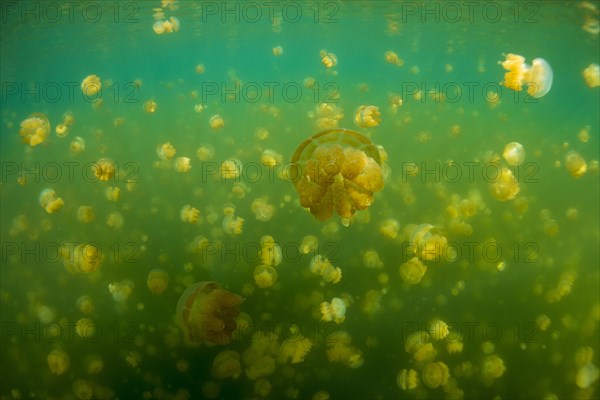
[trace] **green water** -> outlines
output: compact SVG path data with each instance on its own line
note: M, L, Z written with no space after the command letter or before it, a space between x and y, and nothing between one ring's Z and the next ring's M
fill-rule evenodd
M1 286L0 399L186 399L217 398L326 399L384 399L407 398L590 399L598 397L600 296L599 255L599 88L587 87L581 71L600 60L598 35L581 28L588 21L598 21L598 2L270 2L179 2L162 5L163 21L176 16L181 29L159 35L152 30L159 1L117 2L76 2L2 2L0 81L1 86ZM357 212L347 228L336 214L323 223L301 206L295 186L284 178L295 149L306 139L335 123L319 124L318 106L333 104L338 112L337 127L355 130L385 149L385 185L367 210ZM179 297L189 285L210 280L245 299L238 309L253 322L235 332L229 344L187 346L175 315ZM538 99L502 86L505 71L499 63L509 53L547 60L555 75L550 92ZM409 231L419 224L432 224L448 244L435 259L424 259L427 270L419 283L410 286L399 274L400 265L415 257ZM439 319L449 324L450 336L463 342L462 352L448 353L448 338L429 340L437 353L420 362L404 349L408 337ZM271 235L284 252L273 287L257 288L253 274L262 235ZM510 168L520 191L502 202L491 194L497 172L508 167L501 153L508 142L520 142L526 151L525 161ZM32 147L19 135L21 123L33 113L45 114L52 128L42 144ZM78 254L78 244L91 244L103 254L98 269L88 273L69 272L69 257ZM240 354L239 377L221 378L211 371L215 356L226 349ZM308 268L313 256L325 256L343 272L339 283L326 283ZM294 344L297 331L313 345L300 363L279 361L285 339ZM350 353L363 364L331 360L331 348L340 342L326 337L337 330L351 336ZM341 297L347 306L344 322L321 322L320 303ZM382 121L374 128L357 127L354 112L361 105L378 106ZM263 361L274 368L257 378L251 357L260 336L272 347ZM421 375L433 361L448 367L448 382L436 388L429 387ZM243 230L238 236L223 230L223 205L235 204L235 215L244 219ZM168 288L161 294L152 294L147 285L148 273L157 267L169 273ZM102 157L112 160L117 172L107 182L96 180L93 167ZM47 187L65 202L56 212L47 213L37 199ZM232 156L243 165L239 179L222 179L218 168ZM564 164L572 150L586 161L587 169L579 178L571 175ZM416 389L402 390L395 381L401 369L414 369L419 377ZM124 302L114 300L108 285L129 280L134 288ZM57 375L47 361L53 349L68 355L69 367ZM80 82L93 73L102 79L100 94L84 96ZM257 220L251 203L261 198L275 209L269 221ZM183 223L179 211L187 203L200 211L199 223ZM282 155L282 162L274 168L261 164L261 155L266 148ZM305 255L297 250L306 234L318 237L319 247ZM89 318L97 331L83 338L74 329L80 318ZM169 141L177 151L173 159L161 162L156 148ZM54 132L68 112L76 119L63 138ZM383 263L379 268L367 268L363 255L375 250ZM176 157L190 157L191 170L181 173L172 168ZM90 296L95 309L87 315L76 304L81 295ZM500 357L506 370L494 377L485 364ZM203 254L188 250L200 234L209 241ZM87 223L77 219L80 206L91 206L95 217ZM400 227L395 238L384 235L381 227L394 219ZM195 154L202 144L212 146L215 155L202 161ZM326 69L320 51L334 54L338 64ZM69 148L77 136L85 140L85 150L76 154ZM208 121L217 113L225 120L222 129L212 129ZM101 358L103 369L90 374L90 357ZM124 219L120 229L106 222L116 211ZM109 186L121 189L117 202L105 198ZM403 65L385 62L388 50L396 53ZM270 392L262 398L256 387L270 385ZM157 103L154 114L144 111L150 101ZM257 136L259 129L269 131L266 140Z

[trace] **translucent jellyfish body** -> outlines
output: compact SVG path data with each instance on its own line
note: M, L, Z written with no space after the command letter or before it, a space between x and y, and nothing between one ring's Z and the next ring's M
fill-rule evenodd
M184 173L189 172L191 168L191 162L190 158L186 157L177 157L174 162L174 168L177 172Z
M289 176L299 195L301 205L309 209L312 214L322 221L329 219L335 211L341 217L343 226L348 226L351 219L357 210L367 209L373 202L373 193L382 190L384 185L379 150L368 138L356 132L343 129L334 129L321 132L304 141L296 150L292 158Z
M21 122L20 127L19 135L23 138L23 142L33 147L45 142L50 132L51 127L48 119L43 113L33 113L26 119Z
M152 294L161 294L167 289L169 282L169 277L168 273L164 270L160 269L154 269L149 272L147 279L147 286Z
M133 291L135 285L129 280L124 280L116 282L108 284L108 289L112 296L114 301L118 303L125 303L128 299Z
M166 142L166 143L159 145L156 150L158 157L162 160L169 160L176 154L176 150L173 145L169 142Z
M503 83L505 87L517 91L521 91L525 86L529 95L535 98L540 98L549 92L552 86L553 78L553 73L549 64L543 58L537 58L533 60L531 66L525 63L525 57L514 54L507 54L505 60L501 64L504 69L508 71L505 75Z
M287 339L283 341L280 347L278 357L279 363L284 364L290 363L294 365L303 361L313 345L313 342L299 333L294 333Z
M102 158L96 162L93 166L94 175L98 180L103 181L107 181L114 177L116 172L116 168L114 162L110 159L106 158Z
M434 260L445 254L448 249L447 246L447 239L439 233L437 228L430 224L420 224L412 229L409 236L409 244L417 256L422 260Z
M269 265L274 267L279 265L281 262L283 257L281 248L278 243L276 243L272 236L268 235L264 235L259 242L261 246L259 255L262 263L266 265Z
M262 197L254 200L251 204L251 211L255 214L256 220L264 222L271 220L273 216L275 210L274 206L270 204L266 198Z
M84 223L88 223L94 220L95 218L95 213L93 207L89 206L79 206L77 212L77 217L80 222Z
M327 347L326 353L327 357L330 362L339 362L351 368L358 368L362 365L364 360L361 351L355 347L351 345L351 337L346 331L337 331L328 335L325 340Z
M47 358L47 362L50 370L52 374L57 375L61 375L70 368L70 359L67 353L61 350L53 350L48 354Z
M485 381L492 381L500 377L504 374L506 368L502 359L496 355L488 355L483 361L481 370L482 376Z
M308 254L309 252L313 252L317 250L319 245L318 238L312 235L306 235L302 240L299 250L301 254Z
M176 318L179 326L182 331L185 343L189 346L196 346L203 343L220 344L230 344L232 334L236 327L235 317L239 315L239 307L243 301L242 297L222 289L216 282L209 282L203 281L195 284L186 289L180 297L177 305Z
M431 362L424 366L421 374L422 378L424 384L430 388L434 389L440 386L444 386L448 382L449 374L449 370L446 364L442 362Z
M225 180L228 179L236 179L241 175L242 171L242 163L238 159L234 158L229 158L221 163L220 169L221 173L221 178Z
M71 142L69 146L69 151L74 154L78 154L83 152L84 150L85 152L85 141L83 138L79 137L75 137Z
M232 378L236 379L240 376L242 371L241 366L240 356L237 352L229 350L220 352L215 358L211 369L211 375L215 378L219 379Z
M180 219L184 222L194 224L194 223L198 223L200 218L200 211L197 209L188 204L184 205L180 211Z
M520 191L520 186L512 171L509 169L503 167L500 171L496 179L491 180L489 184L489 189L492 196L498 200L502 201L513 200Z
M327 258L320 255L316 255L311 259L310 266L310 270L315 274L321 275L324 281L332 283L337 283L341 280L342 274L342 270L338 267L334 267L331 263Z
M218 130L222 128L224 125L224 120L220 115L216 114L217 115L214 115L210 118L209 123L210 127L214 130Z
M47 188L42 190L38 198L40 206L45 209L47 213L51 214L60 209L64 204L62 198L56 196L56 192L53 189Z
M277 281L278 275L276 270L272 266L266 265L260 265L255 268L254 273L254 279L257 286L261 288L267 288L273 286Z
M73 247L68 245L62 246L60 250L64 265L67 270L72 273L89 273L97 271L101 266L104 257L99 247L93 244L83 244L83 243Z
M418 377L417 372L413 369L403 369L398 372L396 379L396 382L399 388L403 390L411 390L416 388L418 384Z
M585 160L581 155L581 154L575 151L569 151L565 157L565 167L571 176L578 178L582 177L587 171L587 164Z
M507 144L504 148L503 153L503 157L507 162L510 166L515 166L519 165L523 163L525 159L525 149L520 143L516 142L512 142Z
M596 64L591 64L583 70L582 74L587 86L591 88L600 87L600 65Z
M84 78L81 84L82 93L87 96L95 96L101 89L101 81L99 76L92 74Z
M326 302L321 303L320 310L322 315L321 320L327 322L332 321L338 324L342 323L345 319L346 307L346 303L340 298L334 297L330 303Z
M381 114L377 106L371 106L360 105L356 110L354 116L354 121L357 126L363 128L376 127L381 121Z

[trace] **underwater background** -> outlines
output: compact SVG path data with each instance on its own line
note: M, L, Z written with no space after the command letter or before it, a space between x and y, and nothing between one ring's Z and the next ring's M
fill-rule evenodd
M1 283L0 399L428 399L593 399L599 396L600 313L599 196L599 5L598 1L454 2L364 1L160 1L10 1L0 3ZM325 153L348 148L371 157L358 188L344 172L329 189L335 209L319 220L306 209L307 190L293 175L294 167L319 156L315 146ZM553 72L533 76L534 59L544 59ZM525 84L519 92L509 85L509 71ZM291 163L296 148L308 142L299 164ZM347 220L338 215L345 201L354 205ZM542 97L527 88L552 84ZM310 137L328 129L332 142Z

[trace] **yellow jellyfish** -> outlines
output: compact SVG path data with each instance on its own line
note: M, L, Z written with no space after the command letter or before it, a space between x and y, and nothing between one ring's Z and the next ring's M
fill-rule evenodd
M351 368L358 368L363 365L364 360L361 351L355 347L350 345L351 343L351 337L346 331L337 331L328 335L325 340L327 347L326 353L327 357L330 362L339 362Z
M204 64L200 64L202 63L195 65L195 69L196 73L201 74L205 72L205 68Z
M58 210L65 204L61 197L57 197L55 191L49 188L42 190L42 191L38 197L39 203L43 209L44 208L47 213L52 214Z
M398 372L396 379L396 382L399 388L403 390L411 390L416 388L418 384L418 377L417 372L413 369L403 369Z
M322 302L320 306L320 311L322 315L321 320L327 322L332 321L338 324L342 323L345 319L346 308L346 304L342 298L334 297L330 303L326 302Z
M289 176L300 197L300 202L303 207L309 208L310 212L322 222L332 217L334 210L341 217L343 226L348 226L351 219L357 210L367 209L373 202L373 193L382 190L384 185L379 149L367 138L356 132L343 129L334 129L321 132L304 141L296 150L292 158Z
M401 265L399 271L402 279L407 283L413 285L418 284L421 280L427 270L427 268L418 257L414 257Z
M324 66L329 69L334 67L336 66L338 61L336 55L332 53L330 53L325 50L321 50L320 53L321 61Z
M77 308L83 313L86 314L90 314L94 312L95 308L93 301L91 297L87 295L83 295L77 299L76 304Z
M255 130L255 138L261 141L262 141L266 140L269 136L269 132L266 128L260 127Z
M70 365L70 358L67 353L61 350L52 350L47 357L47 362L51 373L55 375L61 375L69 369Z
M152 294L162 294L167 289L169 282L169 274L165 270L161 269L152 269L149 273L147 279L147 286Z
M442 362L430 362L424 366L421 375L424 384L428 387L434 389L440 386L444 386L448 382L449 374L449 370L446 364Z
M107 226L108 226L112 229L117 231L121 229L124 223L124 219L122 215L122 214L117 211L112 211L109 215L107 219Z
M98 334L97 330L97 326L91 319L87 318L80 318L75 325L75 333L79 336L83 338L94 338Z
M286 363L296 364L304 361L306 356L313 346L313 342L299 333L292 333L289 338L283 341L279 349L278 360L280 364L288 364Z
M275 167L282 164L283 162L283 156L275 151L271 149L266 149L262 152L260 160L262 165L269 167Z
M63 124L67 126L68 127L74 124L75 122L75 117L73 113L69 111L63 115Z
M600 86L600 65L596 64L591 64L583 70L582 74L584 78L585 82L588 87L593 88Z
M200 219L200 211L190 205L186 204L181 208L180 213L180 219L184 222L194 224L194 223L198 223Z
M488 355L483 361L482 367L481 369L483 377L485 381L492 381L502 376L506 369L504 363L502 359L496 355Z
M157 105L158 106L155 100L148 100L143 104L143 108L146 113L151 114L155 113L157 109Z
M84 95L89 96L93 96L97 94L100 90L102 85L100 79L97 75L93 74L83 79L81 86L82 91Z
M239 307L244 300L242 297L222 289L216 282L204 282L196 283L185 290L180 297L177 305L176 316L178 324L183 334L185 344L189 346L196 346L203 343L216 344L227 344L231 342L231 337L236 328L236 323L234 319L239 313Z
M222 225L223 229L227 234L234 235L239 235L243 232L244 218L239 217L234 215L226 215L223 220Z
M95 213L93 207L89 206L80 206L77 211L77 217L80 222L84 223L88 223L94 220L95 218Z
M222 128L224 125L224 120L220 115L216 114L217 115L213 115L209 120L209 123L210 127L214 130L218 130Z
M165 142L167 143L162 144L157 147L157 153L158 157L162 160L170 160L176 153L176 149L172 146L170 142Z
M400 227L399 222L393 218L389 218L381 222L379 229L379 232L385 237L392 239L394 239L398 236L398 232Z
M232 378L236 379L240 377L242 371L241 366L240 356L237 352L230 350L225 350L216 355L213 361L211 370L211 374L214 378L219 379Z
M281 263L282 259L282 253L281 248L278 243L276 243L272 236L264 235L260 240L261 247L259 253L262 264L273 266L273 267L277 266Z
M358 127L365 128L373 127L378 126L381 121L381 114L377 106L371 106L360 105L355 111L354 118L354 122Z
M135 285L129 280L124 280L116 282L108 284L108 289L112 296L114 301L118 303L125 303L128 299L133 291Z
M301 254L307 254L310 252L315 252L318 248L319 243L317 237L316 237L312 235L306 235L302 240L299 250Z
M48 119L43 113L33 113L26 119L21 122L20 127L19 135L23 138L23 142L33 147L45 142L50 132L51 127Z
M251 209L255 216L258 221L266 222L272 219L275 209L273 205L269 204L266 198L262 197L254 200L251 204Z
M525 159L525 149L520 143L516 142L512 142L507 144L504 148L503 153L503 157L509 165L513 166L517 166L523 163Z
M430 330L430 334L433 339L438 341L444 339L449 333L449 329L447 324L443 321L438 319L439 320L435 320L431 323Z
M67 136L68 132L69 129L67 125L63 123L56 125L55 131L57 136L57 137L62 138Z
M86 372L91 375L99 373L103 370L104 364L102 358L98 355L93 354L85 358L86 370Z
M531 66L525 63L525 58L519 55L508 53L505 58L505 61L501 62L502 67L509 72L505 73L503 85L508 88L517 91L521 91L525 86L529 95L535 98L539 98L548 93L551 88L553 79L553 73L549 64L543 58L537 58L533 60Z
M85 141L83 138L79 137L75 137L71 142L69 146L69 151L74 154L77 154L82 152L85 151Z
M403 66L404 65L404 61L398 57L398 54L393 51L389 50L385 52L384 57L385 61L388 63L399 66Z
M115 202L119 200L120 196L120 187L111 186L106 188L105 192L105 196L107 200Z
M498 176L494 179L490 181L489 186L489 190L493 197L500 201L505 201L514 199L520 191L520 186L513 173L509 168L502 167Z
M213 158L215 153L215 150L213 146L209 144L206 144L202 145L197 149L196 154L197 158L202 161L207 161Z
M375 269L379 269L383 268L384 265L377 251L373 249L369 249L364 252L362 258L363 265L369 268Z
M585 160L578 152L574 151L569 151L565 157L565 167L571 176L578 178L582 177L587 171L587 164Z
M273 55L276 56L281 56L283 54L283 50L282 46L275 46L277 47L273 47L272 52Z
M584 365L579 368L575 377L575 382L577 386L582 389L587 389L599 379L600 375L600 369L590 362Z
M96 162L93 167L93 170L96 178L101 181L107 181L115 176L116 169L115 165L113 161L107 158L102 158Z
M254 279L257 286L261 288L267 288L273 286L277 281L278 275L276 270L272 266L266 265L258 265L254 270Z
M174 168L177 172L184 173L189 172L191 168L191 162L190 158L186 157L177 157L175 160L174 164Z
M241 174L242 170L242 163L238 159L234 158L229 158L222 162L220 167L221 177L223 179L234 179L238 178Z
M551 321L549 317L545 314L540 314L535 320L537 327L540 331L546 331L549 327L551 323Z

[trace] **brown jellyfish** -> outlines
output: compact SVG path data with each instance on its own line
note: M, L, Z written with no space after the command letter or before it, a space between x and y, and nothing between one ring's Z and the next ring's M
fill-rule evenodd
M231 342L232 335L236 328L235 318L239 315L239 305L244 301L242 297L222 289L216 282L201 281L191 286L182 293L178 302L176 313L177 322L182 331L185 344L192 347L203 343L216 344L227 344Z

